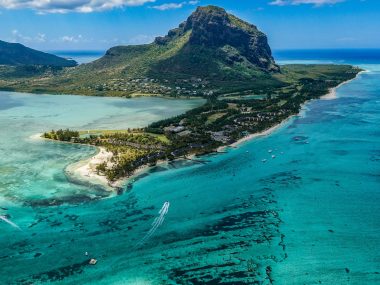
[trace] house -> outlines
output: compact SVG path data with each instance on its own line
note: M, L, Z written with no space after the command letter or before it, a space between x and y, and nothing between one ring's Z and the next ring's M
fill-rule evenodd
M217 132L211 132L210 135L211 133L211 138L216 141L224 143L227 143L230 139L229 137L225 135L224 131L221 131Z
M186 128L183 126L176 126L170 125L172 126L166 127L165 126L164 131L167 132L174 133L178 133L184 131Z
M189 130L185 130L176 134L181 137L187 136L191 134L191 131Z

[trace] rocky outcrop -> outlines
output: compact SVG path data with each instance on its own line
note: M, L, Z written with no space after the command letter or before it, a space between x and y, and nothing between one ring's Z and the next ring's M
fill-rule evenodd
M225 49L234 51L229 60L241 61L245 59L257 67L270 71L278 71L279 67L275 63L265 34L258 30L257 27L242 20L228 13L222 8L214 6L208 6L206 7L200 7L184 22L177 28L169 31L168 35L164 37L158 37L155 41L156 44L167 44L172 40L185 34L190 32L189 45L200 46L215 49Z

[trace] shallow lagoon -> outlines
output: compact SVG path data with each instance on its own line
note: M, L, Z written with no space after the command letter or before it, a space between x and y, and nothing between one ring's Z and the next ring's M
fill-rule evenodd
M63 170L69 164L89 156L96 151L95 148L40 140L36 134L53 129L64 128L72 128L80 130L107 129L123 129L141 127L158 120L180 114L202 103L202 100L171 100L156 98L138 98L134 99L110 98L102 98L79 96L69 96L37 95L0 92L0 129L1 133L0 148L0 196L7 201L29 203L33 200L38 200L75 194L86 196L103 192L94 193L85 188L76 186L68 182Z
M307 104L302 114L268 137L259 138L221 155L206 157L208 163L191 165L169 164L153 169L149 175L136 181L131 191L121 196L98 200L83 200L81 194L91 192L94 197L100 196L96 189L75 186L63 178L62 171L65 164L89 155L93 149L45 142L43 160L37 146L42 143L28 139L30 135L44 130L51 117L40 123L27 115L14 119L11 110L0 121L2 130L7 130L8 150L1 146L2 172L13 179L2 185L2 205L9 210L4 210L23 232L2 223L0 267L2 272L0 279L1 283L20 283L54 281L64 284L216 284L344 284L378 284L380 280L380 253L380 191L380 131L378 123L380 119L380 67L367 65L371 72L340 88L337 101L313 101ZM46 203L28 204L31 195L42 195L32 200L39 201L62 195L71 198L64 204L49 207ZM77 119L59 115L54 127L75 124ZM90 117L74 127L95 126L96 119ZM8 128L13 123L25 133L21 135ZM11 139L22 143L28 151L20 152L19 144L10 144ZM87 265L89 256L99 259L96 266ZM158 214L165 202L171 202L164 214ZM58 104L50 114L56 114L62 107ZM37 184L38 191L24 191ZM85 111L79 103L71 107ZM19 102L10 100L7 104L16 106ZM16 161L21 164L12 166L7 161ZM153 227L152 235L141 242ZM110 126L120 119L110 118ZM32 116L45 116L41 110ZM264 158L268 159L267 163L260 162Z

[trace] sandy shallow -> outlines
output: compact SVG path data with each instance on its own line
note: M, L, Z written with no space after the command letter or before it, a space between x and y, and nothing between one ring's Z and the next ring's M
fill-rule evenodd
M90 158L86 160L75 163L68 166L65 170L66 174L72 177L73 179L78 180L92 184L103 186L106 190L111 190L119 185L121 181L118 181L111 183L108 181L106 177L97 173L96 167L104 162L109 163L109 160L112 158L113 154L102 147L98 147L98 153Z
M109 191L112 191L119 187L121 187L129 181L133 180L137 176L143 173L152 167L148 165L141 166L134 171L132 175L128 177L122 178L113 182L109 182L107 178L103 175L98 174L96 168L99 165L105 162L108 163L108 166L111 166L110 160L114 154L112 152L108 152L104 147L98 147L98 153L90 158L68 166L65 171L67 175L75 181L84 182L91 185L97 185L102 187ZM160 165L168 162L164 160L159 160L156 165Z

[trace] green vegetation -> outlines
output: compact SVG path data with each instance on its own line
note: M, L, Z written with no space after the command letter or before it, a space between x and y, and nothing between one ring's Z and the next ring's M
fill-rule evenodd
M72 131L68 129L64 130L60 129L56 131L52 130L51 132L45 133L44 132L43 137L47 139L51 139L56 140L69 142L69 141L73 142L77 142L77 141L79 137L79 132L77 131Z
M72 68L31 72L23 70L16 70L0 71L0 89L28 92L58 94L77 94L101 96L115 96L130 97L136 94L149 94L176 97L198 97L257 89L265 89L269 86L282 86L283 82L272 76L280 70L272 58L270 49L265 35L254 26L227 13L224 9L213 6L199 7L188 19L177 28L169 31L167 36L157 38L152 44L133 46L121 46L110 48L102 58L91 63Z
M121 46L112 48L99 60L73 68L69 68L38 66L0 67L0 89L20 91L92 95L99 96L121 96L128 97L142 95L180 97L202 97L207 99L207 103L182 115L154 123L144 129L111 131L81 131L59 130L43 134L46 138L105 147L109 151L113 153L113 157L97 167L97 171L112 181L132 174L134 170L143 165L154 164L161 159L172 159L191 154L199 155L211 152L217 148L234 142L249 134L262 131L275 125L292 115L297 114L305 101L319 97L327 93L329 89L355 77L360 69L345 65L287 65L279 67L274 61L265 35L254 26L227 13L224 9L212 6L198 8L188 19L177 28L169 31L165 37L159 37L151 44L135 46Z
M98 173L106 176L109 181L114 181L120 178L131 175L136 168L147 164L154 165L160 159L167 159L170 155L170 142L165 136L146 133L139 130L107 131L96 131L96 135L85 132L80 132L68 130L53 131L43 134L44 138L75 143L86 144L102 147L113 154L112 158L108 161L98 165L97 168Z
M228 145L250 134L263 131L279 123L290 116L298 113L303 103L308 100L317 98L328 93L329 89L335 87L343 82L354 78L360 69L345 65L290 65L282 67L283 73L275 75L286 84L280 87L273 86L269 88L260 90L252 90L257 98L251 100L249 93L242 93L240 97L226 95L221 98L215 95L209 96L206 104L175 117L153 123L144 129L135 129L111 131L94 130L77 132L68 130L53 131L44 135L44 137L59 140L105 147L109 151L113 153L113 157L108 161L97 166L98 173L106 176L110 182L120 178L132 175L137 168L143 165L154 165L160 159L173 159L192 154L197 155L213 152L220 146Z
M31 49L17 43L11 43L0 41L0 65L10 65L14 66L19 65L38 65L60 67L72 67L78 64L73 60L69 60L50 54Z

